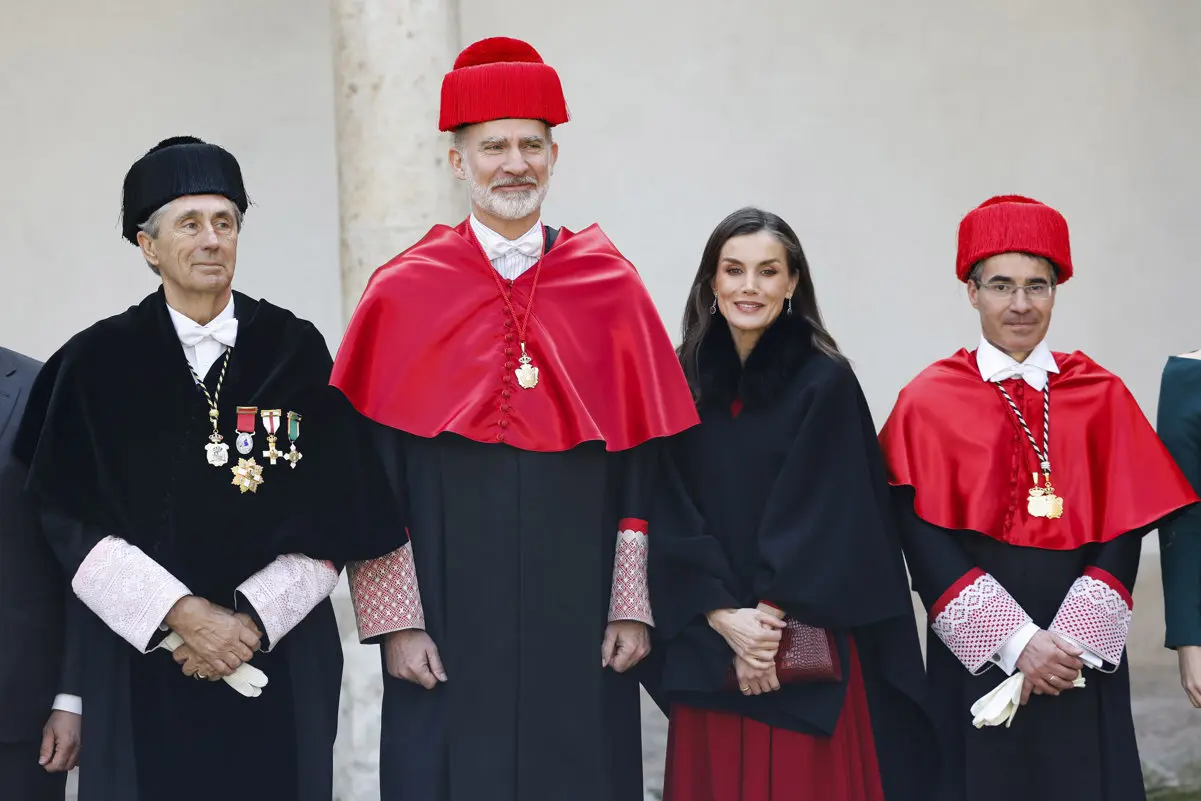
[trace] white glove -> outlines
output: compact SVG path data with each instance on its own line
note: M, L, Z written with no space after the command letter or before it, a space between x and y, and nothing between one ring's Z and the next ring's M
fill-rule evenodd
M984 726L995 726L1003 724L1009 728L1021 704L1022 689L1026 677L1020 671L1015 673L972 705L970 712L974 715L973 724L978 729ZM1073 686L1078 688L1086 685L1082 672L1073 682Z
M242 663L231 675L223 677L224 681L236 691L247 697L258 697L262 692L262 688L268 684L268 678L261 670L247 663ZM156 646L172 652L184 643L183 639L176 632L171 632Z

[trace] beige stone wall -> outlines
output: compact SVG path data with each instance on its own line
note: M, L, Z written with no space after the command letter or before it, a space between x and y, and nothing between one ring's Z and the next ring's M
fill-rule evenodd
M436 132L442 76L458 51L457 3L441 0L334 0L332 6L340 224L340 252L343 322L348 320L369 277L375 269L421 237L435 223L456 222L468 213L464 198L449 172L446 154L449 140Z
M122 176L133 162L162 138L188 133L225 146L240 160L251 202L239 246L236 287L253 296L264 296L314 322L334 349L342 336L342 310L338 263L338 194L329 6L313 0L213 0L203 6L118 0L103 6L81 0L5 1L0 31L0 344L43 359L84 326L123 310L159 285L134 248L119 237Z

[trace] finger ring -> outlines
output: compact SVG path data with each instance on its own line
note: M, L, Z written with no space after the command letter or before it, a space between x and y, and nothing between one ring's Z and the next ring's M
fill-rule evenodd
M749 691L751 687L747 686L744 686L739 689L744 693Z
M207 677L206 675L199 672L195 674L195 677L199 679L206 679Z

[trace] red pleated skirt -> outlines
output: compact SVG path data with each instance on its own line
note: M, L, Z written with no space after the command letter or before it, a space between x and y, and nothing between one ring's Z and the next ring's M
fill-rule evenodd
M702 710L679 704L671 706L664 784L664 801L884 801L863 678L857 652L852 641L847 696L833 736L824 738L772 727L736 714Z

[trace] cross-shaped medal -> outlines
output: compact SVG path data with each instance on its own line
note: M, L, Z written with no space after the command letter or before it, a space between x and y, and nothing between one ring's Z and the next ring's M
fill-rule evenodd
M281 413L279 409L272 410L268 409L263 409L260 413L263 423L268 435L267 439L268 449L261 453L267 459L271 465L275 465L284 454L276 448L276 433Z
M291 467L294 469L298 461L303 458L302 454L293 446L288 453L283 456L284 459L289 462Z
M268 436L268 449L263 451L262 455L269 460L271 465L275 465L278 459L285 456L285 454L275 448L276 440L274 435Z

